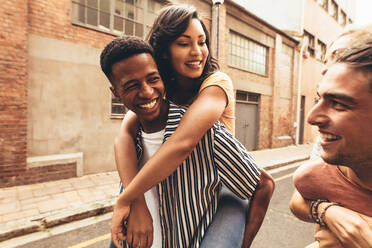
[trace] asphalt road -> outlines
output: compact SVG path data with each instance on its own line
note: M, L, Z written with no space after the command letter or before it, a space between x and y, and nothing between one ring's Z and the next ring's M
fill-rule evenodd
M313 241L312 236L314 225L302 222L296 219L290 212L288 205L293 190L292 179L292 174L295 168L290 168L282 171L271 173L276 181L276 188L263 224L253 243L252 248L295 248L304 247ZM103 217L72 223L49 230L49 234L47 238L37 239L36 234L29 240L36 240L16 247L25 248L81 248L85 247L92 248L96 248L109 247L110 233L109 235L110 214ZM45 233L39 237L45 236Z

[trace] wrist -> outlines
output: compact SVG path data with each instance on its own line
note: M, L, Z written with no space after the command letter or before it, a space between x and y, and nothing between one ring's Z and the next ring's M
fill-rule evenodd
M329 201L325 199L319 199L315 201L311 201L311 202L309 210L310 220L311 220L318 224L322 227L325 227L325 224L322 219L321 216L322 213L320 212L321 208L320 207L322 204L329 203Z
M327 202L329 203L324 203L320 206L319 207L320 219L322 223L323 223L325 227L328 227L328 223L327 219L326 214L331 207L337 206L342 207L342 204L334 202Z

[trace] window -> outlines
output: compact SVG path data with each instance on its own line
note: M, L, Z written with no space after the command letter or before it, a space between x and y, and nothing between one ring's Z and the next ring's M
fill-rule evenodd
M321 42L323 41L318 40L317 42L316 51L316 57L317 59L322 61L323 62L324 62L326 51L326 47L325 43Z
M229 47L228 62L230 66L245 70L266 76L267 74L267 66L268 48L243 36L233 32L230 32L229 37Z
M127 34L128 35L134 35L143 38L151 27L157 15L157 12L165 5L165 1L161 0L72 0L72 22L76 24L117 35ZM121 117L127 112L124 106L120 101L112 95L111 100L111 117Z
M163 5L163 4L155 0L72 0L72 21L76 24L119 35L125 34L130 35L135 35L143 38L148 29L152 25L156 11L160 9Z
M157 14L162 7L164 7L164 5L163 3L152 0L153 1L148 1L148 5L146 19L146 35L149 32L157 16Z
M304 38L308 40L308 51L311 56L314 57L315 53L315 45L314 36L308 32L306 31L304 31Z
M339 21L338 19L340 25L345 26L347 21L346 13L342 10L340 12L340 16Z
M242 91L237 90L236 93L236 101L244 102L257 103L259 102L259 96L261 95L254 93Z
M322 7L327 11L328 9L328 0L317 0L318 4Z
M122 104L120 100L113 95L112 94L111 107L111 116L114 117L121 117L126 113L126 109L124 105Z
M329 13L337 22L338 18L338 7L337 3L333 0L331 0L330 3L329 9Z

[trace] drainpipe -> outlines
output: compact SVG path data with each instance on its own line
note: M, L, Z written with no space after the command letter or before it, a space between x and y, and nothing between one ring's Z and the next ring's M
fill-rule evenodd
M298 145L299 143L300 123L301 100L301 87L302 71L303 53L307 47L308 43L308 39L303 37L300 52L299 65L297 89L297 107L296 124L295 122L296 130L296 137L295 144ZM300 26L299 31L302 36L303 36L304 32L304 28L305 4L305 0L301 0L301 7Z
M219 43L219 6L224 3L224 0L212 0L214 6L216 6L216 33L215 31L216 36L216 40L215 45L216 43L215 52L215 58L218 59Z
M299 66L297 89L297 108L296 127L296 145L300 144L299 143L300 125L300 121L301 101L301 89L302 69L303 55L305 48L306 50L308 45L308 41L307 37L302 39L302 43L300 51Z

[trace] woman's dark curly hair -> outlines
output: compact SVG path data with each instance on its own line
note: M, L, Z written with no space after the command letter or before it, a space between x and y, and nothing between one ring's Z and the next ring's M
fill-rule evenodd
M209 33L205 25L199 17L195 7L184 5L169 5L171 6L164 7L155 21L152 28L149 33L147 38L150 44L154 49L154 57L159 69L160 74L164 82L168 97L172 98L175 86L172 78L174 78L174 70L170 60L164 57L164 55L168 54L169 48L172 42L176 40L181 34L185 32L192 18L195 18L199 20L206 36L206 44L209 51L210 51L210 42ZM220 68L216 60L209 54L205 66L201 75L198 79L198 90L204 79Z

